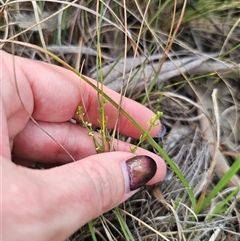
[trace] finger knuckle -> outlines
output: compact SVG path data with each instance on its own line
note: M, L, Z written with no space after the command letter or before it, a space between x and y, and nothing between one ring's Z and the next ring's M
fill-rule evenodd
M92 190L95 195L96 200L99 204L100 209L101 207L101 212L104 212L108 210L113 207L114 203L116 203L116 200L118 196L117 193L117 187L115 179L113 173L110 172L112 171L100 162L93 160L91 160L87 162L88 168L88 173L90 178L91 178L93 190Z

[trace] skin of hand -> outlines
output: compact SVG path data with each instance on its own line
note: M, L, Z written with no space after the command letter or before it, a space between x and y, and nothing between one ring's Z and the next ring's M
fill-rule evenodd
M98 97L96 91L72 72L63 68L41 62L14 56L0 50L0 59L1 129L2 133L0 141L1 161L1 240L32 240L37 241L64 240L84 224L123 202L134 194L137 190L129 190L129 177L124 176L123 165L128 159L141 155L148 156L154 159L156 164L156 173L146 185L150 185L163 180L166 173L166 167L163 160L158 156L139 147L135 154L130 153L130 143L114 140L114 146L117 151L97 154L92 138L88 136L85 128L70 122L70 118L76 118L75 114L77 106L81 105L86 107L88 121L98 127ZM153 115L151 111L133 100L125 98L121 107L130 114L144 129L148 129L148 122ZM141 134L124 116L120 116L119 123L119 129L122 134L135 138L139 138ZM105 103L105 113L108 118L108 129L114 128L118 110L110 104ZM29 119L29 113L44 130L52 136L69 151L76 161L72 163L72 160L60 146ZM105 87L103 91L119 104L120 95ZM43 170L30 169L31 164L37 162L46 167L53 167ZM155 137L161 129L160 121L158 126L153 127L150 134ZM18 90L25 107L21 103L17 92Z

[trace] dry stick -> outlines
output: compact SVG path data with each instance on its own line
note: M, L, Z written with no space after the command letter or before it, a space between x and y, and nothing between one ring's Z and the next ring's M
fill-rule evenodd
M217 162L217 151L219 150L220 142L220 129L219 112L217 100L217 96L218 90L216 89L214 89L212 95L213 103L213 107L215 116L217 131L217 139L216 144L214 148L214 154L211 166L210 165L209 173L207 178L209 181L212 175Z
M164 208L168 211L170 211L170 209L167 202L164 197L162 193L156 184L154 185L153 185L151 189L154 197L155 197L158 202L162 204Z

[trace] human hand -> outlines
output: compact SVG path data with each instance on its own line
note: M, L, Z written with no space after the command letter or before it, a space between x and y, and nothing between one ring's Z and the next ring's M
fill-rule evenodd
M96 155L95 147L91 137L87 136L87 129L69 122L70 119L75 117L76 107L85 103L89 120L93 125L98 126L98 98L95 90L70 71L59 67L40 62L13 56L0 50L1 110L1 122L2 134L0 143L2 176L1 195L1 209L2 220L1 231L3 240L45 240L63 240L83 225L126 200L135 193L138 187L145 184L151 185L162 180L166 172L166 167L162 159L151 152L138 148L134 155L129 152L130 144L115 140L113 145L117 147L118 152L109 152ZM131 115L143 128L147 129L147 123L153 115L151 111L139 104L129 99L125 98L122 104L123 109ZM141 134L124 116L120 116L119 125L121 133L138 139ZM108 117L108 129L113 128L117 117L117 110L109 103L105 103L105 112ZM119 104L120 95L104 87L104 92ZM47 167L59 166L43 170L35 170L26 168L37 162ZM27 111L38 122L40 126L56 140L52 139L30 120ZM77 161L73 162L64 150L58 145L56 141L66 148ZM154 137L160 131L160 122L158 126L153 127L150 134ZM24 106L22 104L17 93L16 83ZM140 169L140 173L135 168L136 164ZM12 152L10 147L12 142Z

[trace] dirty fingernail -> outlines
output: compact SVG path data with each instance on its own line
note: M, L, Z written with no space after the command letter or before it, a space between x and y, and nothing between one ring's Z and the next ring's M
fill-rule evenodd
M147 156L139 155L141 156L135 156L125 161L125 168L123 168L123 172L125 172L124 178L129 180L125 180L126 185L128 186L127 189L131 189L126 191L132 191L137 189L141 187L146 184L149 180L151 180L156 173L157 169L157 167L156 163L151 157Z

